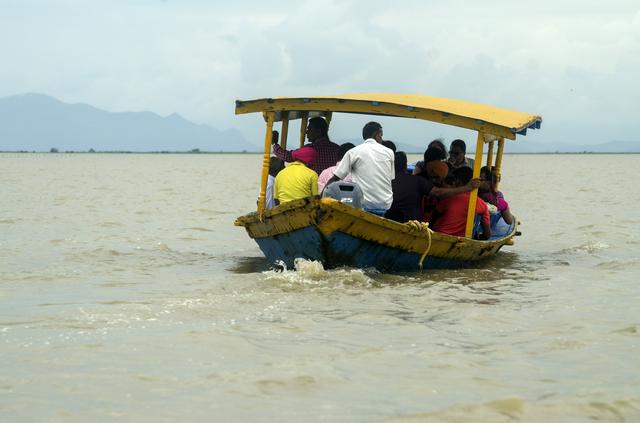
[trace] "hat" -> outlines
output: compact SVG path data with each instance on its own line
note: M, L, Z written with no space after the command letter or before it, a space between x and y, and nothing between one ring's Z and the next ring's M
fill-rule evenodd
M309 146L305 146L293 151L292 152L292 156L294 160L299 161L307 165L311 165L315 163L317 158L317 154L316 150Z
M449 168L447 164L443 162L438 160L427 162L426 167L427 173L429 176L436 177L445 178L449 172Z

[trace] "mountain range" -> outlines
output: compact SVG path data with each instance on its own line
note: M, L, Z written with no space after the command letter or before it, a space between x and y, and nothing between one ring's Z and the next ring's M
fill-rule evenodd
M151 112L128 112L116 113L105 111L84 103L68 104L49 96L31 93L0 98L0 151L49 151L54 148L60 151L87 151L91 149L98 151L187 151L198 149L202 151L225 152L257 151L261 148L248 142L237 128L222 131L207 125L196 124L185 119L175 113L165 117Z
M186 151L199 150L203 152L260 152L263 147L248 142L238 129L219 130L209 125L192 123L175 113L165 117L152 112L109 112L83 103L69 104L47 95L30 93L0 98L0 151L50 151L54 149L60 151L131 151L135 152ZM580 153L584 152L603 153L614 153L623 152L640 153L640 142L618 140L599 144L584 145L567 143L535 142L506 142L505 153ZM419 146L398 142L397 149L409 153L423 153L426 146ZM468 144L468 153L473 153L474 146ZM362 140L342 140L358 144Z

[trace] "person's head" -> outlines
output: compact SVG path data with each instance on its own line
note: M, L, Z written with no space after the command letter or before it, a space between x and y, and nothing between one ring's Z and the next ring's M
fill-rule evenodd
M382 127L379 123L375 122L369 122L363 127L362 134L364 140L371 138L375 139L379 143L383 142L382 141L383 132Z
M269 172L270 175L275 177L282 169L284 169L285 165L283 160L277 157L270 157Z
M292 155L294 160L302 163L308 166L315 164L317 157L317 153L315 149L309 146L306 146L293 151L292 150Z
M449 154L449 160L454 164L458 164L462 163L465 159L466 149L466 145L464 141L460 139L455 139L457 140L452 141L450 145Z
M279 132L277 130L273 130L272 133L272 144L277 144L279 140Z
M384 146L390 149L395 153L396 151L396 146L392 141L388 140L384 140L380 143Z
M308 123L306 132L308 141L312 142L319 138L323 137L327 137L328 133L328 124L326 120L322 117L314 117L309 120Z
M444 180L442 186L445 187L455 187L456 185L456 178L453 173L454 172L450 171L447 176Z
M340 146L339 153L339 157L341 161L342 159L346 153L348 151L355 147L355 146L353 143L347 142L341 145Z
M494 191L498 180L498 177L493 167L491 168L485 166L480 169L480 179L481 181L479 189L481 192Z
M394 161L395 173L397 174L402 173L406 173L407 169L407 157L405 153L406 152L399 151L394 153Z
M424 159L425 163L427 163L433 161L441 161L445 159L446 159L446 155L440 148L433 146L431 146L427 148L427 149L424 153Z
M458 186L463 186L469 183L473 176L473 171L470 167L465 166L457 168L452 171L454 175Z
M444 180L447 176L449 172L449 167L443 162L438 160L434 160L426 163L426 170L427 174L432 181L437 185L441 185Z
M432 141L428 144L428 148L434 147L440 149L446 158L447 151L442 138L437 138Z

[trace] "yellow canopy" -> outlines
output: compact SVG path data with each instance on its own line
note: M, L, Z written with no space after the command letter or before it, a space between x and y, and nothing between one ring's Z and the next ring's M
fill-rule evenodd
M319 116L329 112L357 113L421 119L474 130L500 137L515 139L517 134L525 135L528 128L533 129L539 128L542 121L540 116L504 109L482 104L459 100L417 95L378 93L365 93L361 94L348 94L336 96L265 98L245 101L236 100L236 114L259 112L276 112L275 121L281 120L282 112L289 111L289 120L298 118L305 112L316 112Z

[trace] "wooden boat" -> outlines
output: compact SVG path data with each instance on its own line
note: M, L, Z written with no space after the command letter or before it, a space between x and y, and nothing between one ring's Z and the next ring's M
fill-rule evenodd
M326 268L345 266L361 268L376 268L382 271L414 271L420 269L461 267L495 255L504 245L513 245L513 237L519 235L517 222L487 240L473 240L474 214L477 190L471 192L465 238L433 232L426 224L418 222L398 223L353 207L330 198L311 197L282 204L272 209L265 209L265 197L271 146L271 135L275 122L281 122L281 144L285 149L290 121L300 119L300 147L303 143L308 117L323 116L330 122L335 113L354 113L419 119L476 130L478 132L473 173L475 178L479 177L484 146L488 145L486 165L495 167L496 174L500 175L505 139L515 140L517 135L526 135L527 129L539 129L543 119L538 116L465 101L414 95L376 94L351 94L331 97L267 98L248 101L236 100L236 114L262 112L266 125L261 188L257 211L237 218L235 225L244 227L270 261L293 268L296 258L321 261ZM494 162L494 146L497 142L497 149Z

